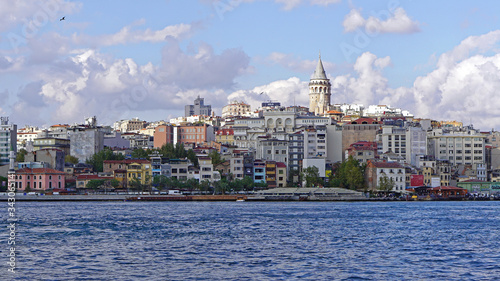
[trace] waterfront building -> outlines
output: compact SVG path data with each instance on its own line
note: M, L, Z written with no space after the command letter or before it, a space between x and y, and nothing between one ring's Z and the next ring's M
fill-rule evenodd
M26 191L26 189L36 192L37 191L44 191L57 188L57 189L61 189L65 188L65 173L63 172L48 168L23 168L15 171L15 183L17 191Z
M190 178L194 177L192 173L188 172L192 169L193 165L188 159L170 159L168 163L170 165L171 169L171 177L177 179L181 181L185 181Z
M112 176L103 176L96 174L81 174L76 177L76 188L80 190L87 189L87 185L90 181L95 180L102 180L109 181L115 178Z
M253 166L253 179L255 183L260 183L265 182L266 178L266 165L265 161L261 160L255 160Z
M287 167L285 163L281 162L277 162L276 165L276 172L277 180L276 178L277 187L286 187L287 185Z
M130 161L130 163L127 163L126 169L127 171L127 185L130 186L132 181L134 181L134 179L138 179L142 185L145 185L151 183L152 177L152 167L151 162L147 160L143 161L139 159L138 159L134 161Z
M233 179L240 179L240 180L244 178L245 171L245 167L244 162L245 154L249 152L248 150L247 150L236 149L232 151L230 161L230 172L233 176Z
M194 105L186 105L185 108L185 116L202 115L208 116L212 115L212 112L211 105L205 105L204 102L204 98L200 98L200 96L198 96L194 101Z
M266 160L265 163L265 177L268 188L273 188L277 187L277 166L276 161L270 160Z
M401 164L393 162L385 162L369 161L365 171L366 180L368 187L368 189L373 191L378 190L380 186L380 182L382 177L387 177L388 180L394 183L392 191L400 192L406 190L406 170Z

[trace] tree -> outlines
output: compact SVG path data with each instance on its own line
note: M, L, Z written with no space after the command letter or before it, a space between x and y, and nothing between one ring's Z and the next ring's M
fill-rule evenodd
M186 189L187 189L191 192L196 189L196 190L199 189L199 182L198 180L194 178L191 178L186 181L185 182Z
M301 176L306 182L306 187L310 187L315 186L322 184L323 184L323 182L319 175L319 169L315 166L311 166L304 169Z
M87 182L86 187L87 188L96 190L105 184L105 180L91 180Z
M114 178L115 179L110 180L110 186L116 189L117 188L120 186L120 181Z
M389 179L387 175L384 174L384 175L380 177L378 189L387 193L393 190L393 189L395 185L393 178Z
M359 161L350 156L349 158L338 166L334 166L335 172L333 177L331 180L331 185L350 189L362 189L365 185L364 174L365 166L360 166Z
M17 162L24 162L25 160L25 156L28 152L23 148L19 150L16 156L15 162L16 161Z
M166 187L167 187L169 182L169 178L167 176L163 175L158 175L154 177L153 176L152 184L154 187L161 191L162 190Z
M105 149L93 155L88 159L87 158L86 163L92 165L94 169L94 171L98 172L102 172L103 170L103 162L106 160L123 160L124 156L120 154L114 154L112 150L105 148Z
M224 162L224 161L221 157L220 153L218 151L214 150L212 150L209 154L208 156L211 158L212 162L212 163L214 167Z
M183 143L179 142L175 145L175 151L174 149L175 155L175 157L180 159L181 158L185 158L187 157L187 153Z
M144 191L144 186L142 184L140 179L136 177L133 177L129 184L130 188L137 191Z
M249 176L245 176L242 181L243 190L248 191L252 191L254 187L254 182L253 178Z
M143 148L137 148L133 150L131 156L135 159L147 159L149 157L150 153L150 151L142 149Z
M79 163L79 159L76 157L70 155L66 155L65 158L65 163L79 164L77 163Z
M191 162L192 163L193 163L196 168L200 168L199 167L198 157L197 157L195 152L191 149L190 148L187 152L187 156L186 156Z
M210 181L205 179L205 180L202 181L199 185L200 192L205 193L209 190L211 185Z

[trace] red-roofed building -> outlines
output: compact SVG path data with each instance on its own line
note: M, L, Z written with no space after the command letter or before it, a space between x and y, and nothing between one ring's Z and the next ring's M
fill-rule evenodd
M234 144L234 131L231 127L230 129L221 129L216 131L216 142L226 144Z
M27 188L30 191L43 191L56 188L60 189L65 188L65 174L64 172L48 168L24 168L16 171L15 178L15 184L18 191L26 191Z
M362 141L372 142L376 141L377 132L381 127L383 123L371 118L359 118L355 120L345 124L342 127L342 151L344 152L354 143ZM345 154L342 156L345 157Z
M100 175L94 174L80 174L82 175L78 175L76 181L76 185L77 189L84 189L87 187L87 183L92 180L111 180L115 177L98 176Z
M375 142L364 141L360 141L350 145L348 149L346 151L346 159L350 156L357 160L361 163L367 163L368 161L369 160L374 159L378 157L377 152L377 143Z
M442 199L463 199L467 193L467 189L459 188L460 187L446 186L440 186L438 187L428 188L427 190L431 198Z
M365 174L368 187L368 189L374 191L379 189L380 185L380 181L382 177L387 177L390 182L391 180L394 184L392 191L399 192L406 190L406 173L405 169L401 164L394 162L379 162L370 160L367 165Z
M103 172L106 173L112 173L116 170L125 170L127 169L127 165L134 163L145 164L151 163L151 161L144 159L125 159L123 160L105 160L103 163Z

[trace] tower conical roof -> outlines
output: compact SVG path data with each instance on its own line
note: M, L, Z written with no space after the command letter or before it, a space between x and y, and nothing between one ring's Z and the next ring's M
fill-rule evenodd
M321 59L321 55L320 54L317 66L315 71L311 79L328 79L325 72Z

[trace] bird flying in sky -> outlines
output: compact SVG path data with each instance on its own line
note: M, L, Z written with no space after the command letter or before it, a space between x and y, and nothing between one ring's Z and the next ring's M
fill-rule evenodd
M65 20L65 16L63 16L60 20L60 21Z

